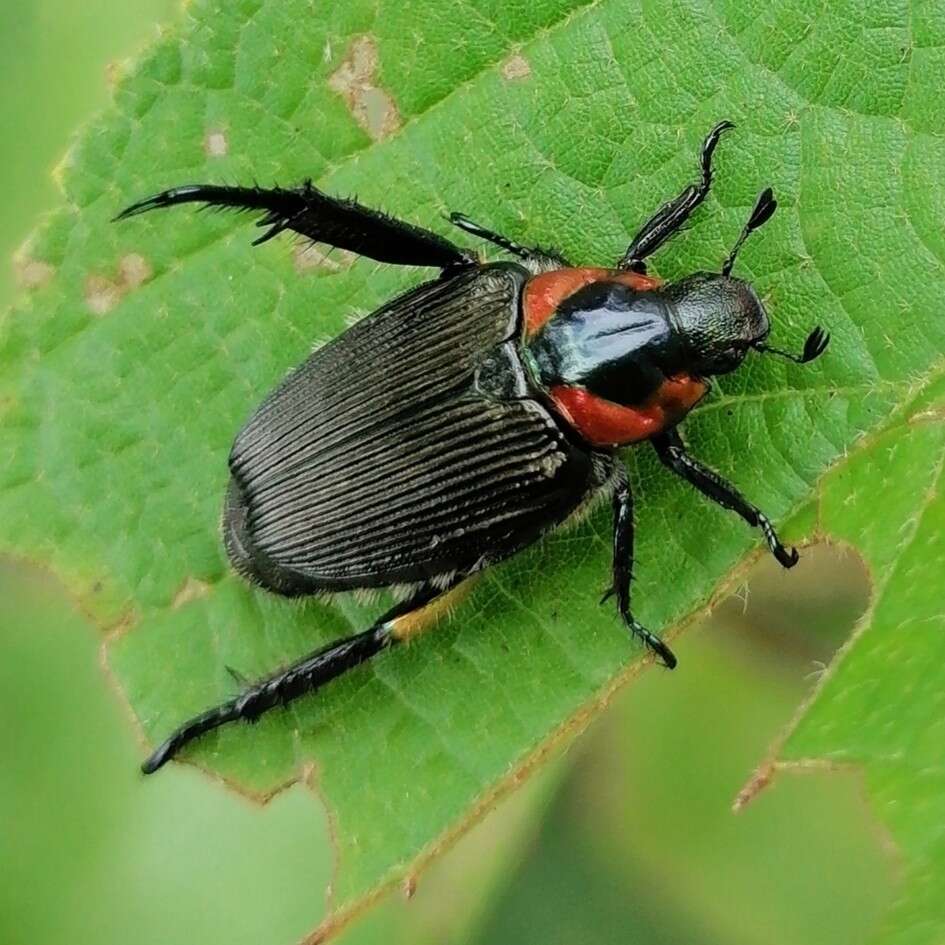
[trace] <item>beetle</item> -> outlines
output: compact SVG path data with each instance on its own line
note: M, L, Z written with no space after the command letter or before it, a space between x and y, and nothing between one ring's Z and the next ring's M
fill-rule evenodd
M648 273L646 260L682 227L711 190L715 145L734 124L723 120L712 129L701 146L701 176L649 217L614 268L575 266L555 251L524 247L456 212L449 219L462 230L504 249L515 260L486 263L442 236L347 199L330 197L308 181L292 189L196 184L166 190L126 208L116 220L183 203L261 213L259 245L285 231L389 264L440 268L439 276L400 295L315 352L267 397L238 434L229 457L230 481L223 508L223 539L230 562L249 581L284 597L406 585L406 596L364 631L324 647L259 682L243 684L241 693L183 723L141 766L151 774L197 737L232 720L255 720L432 625L451 605L473 576L583 512L594 498L612 497L613 553L610 590L623 623L670 669L677 663L669 647L634 618L629 604L633 547L633 496L618 450L648 440L662 463L709 498L760 529L774 557L787 569L798 561L797 551L783 546L769 518L687 450L676 426L708 392L711 377L733 372L751 351L775 354L803 364L821 355L830 338L819 326L810 332L800 356L768 346L768 314L751 284L730 275L738 252L748 235L770 219L777 205L770 188L763 191L719 273L700 272L669 284Z

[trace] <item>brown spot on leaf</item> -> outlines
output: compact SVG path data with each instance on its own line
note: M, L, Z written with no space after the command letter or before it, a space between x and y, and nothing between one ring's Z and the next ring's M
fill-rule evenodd
M107 86L111 89L115 89L127 73L126 63L121 61L116 60L108 63L105 68L105 77Z
M531 74L531 68L529 63L523 56L516 54L507 60L501 67L501 71L504 78L510 81L526 78Z
M361 36L354 42L348 55L329 79L329 86L344 98L355 119L373 140L380 140L394 133L401 126L401 119L395 103L389 93L377 86L375 79L379 61L376 43L372 36Z
M137 288L152 277L153 271L148 261L139 254L131 252L120 259L116 278L96 273L90 274L86 280L84 293L86 302L90 310L97 315L104 315L113 309L127 292Z
M117 304L121 297L122 291L118 284L100 275L92 274L87 277L85 285L85 298L88 308L96 315L105 315Z
M121 259L119 264L120 280L122 287L127 290L136 288L152 277L153 271L146 259L139 254L133 253L125 256Z
M14 260L14 270L17 283L26 290L34 290L42 287L50 282L55 273L54 267L48 263L22 255L17 255Z
M207 133L204 140L204 151L207 156L213 158L218 158L226 156L228 152L228 140L224 131L220 130L214 130Z
M190 602L205 597L209 593L210 585L193 577L189 576L184 582L177 592L172 602L172 609L177 609Z

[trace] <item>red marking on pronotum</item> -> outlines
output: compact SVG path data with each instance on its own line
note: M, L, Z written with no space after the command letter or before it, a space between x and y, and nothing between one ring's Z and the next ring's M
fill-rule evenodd
M644 440L673 425L701 399L707 388L705 382L688 375L680 375L666 380L644 404L634 407L623 406L598 396L583 388L566 385L558 385L551 388L549 394L562 415L572 424L589 443L596 446L609 446L624 445Z
M657 289L663 282L658 278L627 271L593 267L576 267L556 270L538 275L529 280L524 289L523 307L527 337L534 334L554 313L562 301L586 285L600 281L609 281L624 284L638 291Z

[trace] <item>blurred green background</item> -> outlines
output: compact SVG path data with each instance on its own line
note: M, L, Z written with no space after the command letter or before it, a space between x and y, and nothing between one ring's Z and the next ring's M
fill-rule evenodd
M651 671L621 695L592 729L422 875L413 898L395 894L341 937L345 943L683 943L721 945L863 942L895 892L895 860L864 802L854 773L786 775L738 817L729 811L732 800L866 605L868 582L855 557L826 548L810 550L789 578L763 560L741 593L677 643L682 667L674 674ZM328 826L297 787L260 810L189 769L175 767L146 782L136 773L141 751L122 704L106 685L99 665L97 632L69 603L52 577L15 561L0 567L0 718L5 719L0 779L0 942L11 945L52 943L293 943L319 922L332 869ZM4 171L4 212L0 218L0 256L8 260L42 213L58 200L51 173L78 125L106 102L109 64L132 53L178 12L169 0L136 0L122 5L41 0L0 9L0 164ZM0 268L0 305L6 308L16 291L14 266Z

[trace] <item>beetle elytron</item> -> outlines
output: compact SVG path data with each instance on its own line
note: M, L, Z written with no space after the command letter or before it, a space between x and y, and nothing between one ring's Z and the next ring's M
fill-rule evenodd
M195 737L232 720L250 720L313 689L432 623L464 580L527 546L583 508L592 497L610 493L613 505L612 594L623 622L670 668L677 662L669 648L632 616L630 605L633 523L632 495L617 449L648 439L662 463L714 501L760 528L773 555L787 569L797 562L797 552L783 546L769 520L725 481L690 455L675 427L708 390L708 377L733 372L752 349L807 363L823 353L829 338L819 327L810 332L800 356L768 347L769 317L751 285L730 275L741 243L777 208L770 189L764 190L720 273L701 272L668 285L646 274L646 259L681 227L710 191L714 148L731 123L722 121L704 139L700 177L648 219L614 268L575 267L555 252L525 248L454 212L455 225L502 248L518 261L485 264L443 237L350 201L326 196L308 182L292 190L193 185L168 190L128 207L118 219L185 202L263 213L260 244L285 230L386 263L440 268L440 276L394 299L309 357L267 398L237 436L229 458L231 477L223 512L224 545L235 568L251 581L285 597L407 584L409 594L365 631L321 649L180 726L143 764L146 774L155 771Z

